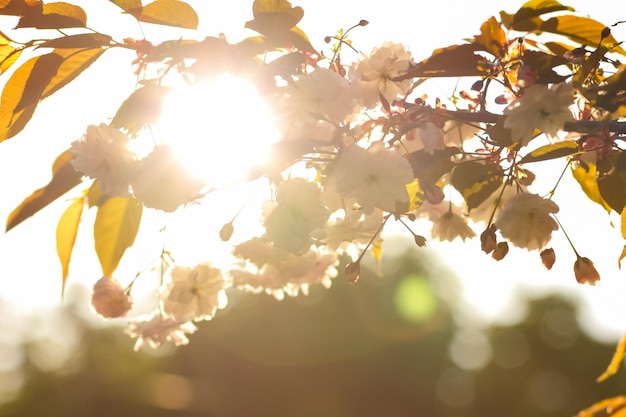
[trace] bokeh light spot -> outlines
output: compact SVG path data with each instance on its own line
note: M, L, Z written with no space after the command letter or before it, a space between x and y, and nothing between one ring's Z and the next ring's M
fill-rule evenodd
M399 316L403 319L410 322L420 323L426 321L432 317L436 311L438 303L437 299L429 282L424 277L417 275L411 275L401 280L395 291L394 298L394 305Z

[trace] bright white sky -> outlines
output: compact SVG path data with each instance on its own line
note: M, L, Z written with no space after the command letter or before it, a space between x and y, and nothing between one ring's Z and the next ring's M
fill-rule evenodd
M511 301L520 293L543 294L557 289L582 300L585 327L595 336L609 341L619 337L626 327L625 276L617 267L617 260L623 244L619 231L611 228L607 215L593 204L567 208L563 203L559 217L568 230L580 253L595 262L602 276L602 284L596 288L577 286L573 273L574 254L566 248L562 234L556 233L557 263L553 271L545 272L536 253L512 250L504 261L497 263L482 254L478 240L464 244L430 245L442 250L442 257L457 270L466 290L468 303L477 307L479 315L496 320L505 317ZM0 144L0 173L3 197L0 203L0 218L5 219L13 208L28 194L48 181L53 157L68 147L69 143L82 135L88 124L98 124L112 117L117 107L134 88L135 78L128 66L133 58L127 51L111 51L75 82L40 104L31 124L17 137ZM323 38L366 18L371 25L351 32L354 46L365 53L385 41L401 42L410 47L416 60L424 59L435 48L457 43L477 33L480 25L486 18L502 9L513 12L521 5L521 1L492 1L440 0L436 2L418 2L406 0L388 0L384 2L365 2L361 0L293 0L292 4L304 7L305 16L299 25L319 50L324 47ZM62 203L53 205L0 238L0 251L3 261L3 273L0 279L0 298L20 311L27 312L60 304L60 268L56 255L54 241L56 222L66 205ZM241 27L251 16L251 1L217 2L189 1L199 12L201 23L199 38L224 32L228 39L235 41L250 34ZM130 18L120 16L118 9L104 0L83 0L73 2L84 7L90 18L89 25L117 38L142 36ZM85 220L86 226L79 238L70 274L70 288L77 283L91 286L100 275L98 263L92 248L90 226L93 217L91 212ZM565 2L581 12L607 24L616 21L614 1L577 1ZM558 201L567 201L567 192L580 193L575 184L566 180L555 196ZM123 277L124 271L133 275L142 259L137 264L121 265L119 279L126 284L132 276ZM0 18L0 29L11 36L12 18ZM625 29L619 27L613 31L617 39L626 39ZM169 36L195 36L190 32L173 30ZM157 29L144 25L146 35L150 40ZM229 218L223 216L217 222L217 229ZM110 33L112 22L118 33Z

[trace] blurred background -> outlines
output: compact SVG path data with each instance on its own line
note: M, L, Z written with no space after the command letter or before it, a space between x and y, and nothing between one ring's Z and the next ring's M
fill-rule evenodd
M407 240L385 235L383 277L375 275L373 266L364 270L358 284L348 284L340 273L330 290L314 287L309 295L279 302L267 295L252 295L230 290L228 308L219 312L213 321L200 323L188 346L133 352L134 341L123 333L126 319L103 323L88 308L90 287L101 276L89 227L79 234L65 300L60 300L60 269L54 248L55 226L67 202L59 201L0 239L3 269L0 278L0 417L200 416L343 417L394 416L570 416L604 398L626 393L626 372L621 371L601 384L594 382L608 364L624 326L624 277L615 264L624 242L602 208L574 206L559 216L577 230L579 249L597 263L603 280L600 288L578 287L572 273L573 255L565 252L551 273L544 270L535 254L513 252L500 264L481 254L477 240L421 249L407 246ZM4 218L25 196L48 181L53 157L84 133L85 125L106 121L135 86L136 78L128 66L134 57L129 51L112 51L76 81L40 105L31 125L18 138L0 144L0 176L3 180L0 218ZM353 33L354 44L365 53L385 40L409 44L416 59L423 59L435 48L457 43L477 33L481 23L501 8L514 13L523 1L441 0L436 4L389 0L383 4L353 0L293 0L306 10L301 26L317 46L324 47L321 39L366 18L371 24ZM229 3L189 0L202 17L202 31L213 36L222 31L233 41L250 33L236 33L251 16L249 0ZM107 32L120 11L106 1L75 0L88 11L92 27ZM566 3L607 24L625 19L616 12L615 2L575 0ZM127 285L146 255L138 248L120 269L118 278ZM145 304L154 303L154 282L146 283L145 300L136 300L137 314L152 310ZM126 15L118 37L143 35L131 18ZM0 30L9 31L16 19L1 17ZM625 39L623 25L613 29L617 39ZM116 79L116 89L102 80Z
M122 333L123 320L101 324L87 308L88 291L74 285L65 302L47 314L15 319L9 310L0 311L0 416L221 416L325 416L543 416L571 416L601 399L625 393L626 373L622 372L602 383L594 382L608 364L616 344L604 344L589 337L578 325L576 300L555 294L537 298L522 293L499 323L477 320L472 307L461 300L457 280L431 250L406 249L386 259L383 279L367 268L357 284L348 284L340 273L329 290L314 286L310 295L278 301L267 295L252 295L230 290L230 304L211 321L200 323L188 346L132 351L133 341Z

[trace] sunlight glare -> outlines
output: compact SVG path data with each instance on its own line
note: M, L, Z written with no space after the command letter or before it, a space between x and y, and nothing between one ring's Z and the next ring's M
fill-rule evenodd
M201 82L197 85L180 87L173 90L165 101L159 125L159 129L165 142L171 145L192 174L206 181L208 186L218 188L232 185L245 180L250 168L262 162L268 155L269 145L279 140L278 130L273 126L270 108L259 95L253 85L245 79L230 75L224 75L210 82Z

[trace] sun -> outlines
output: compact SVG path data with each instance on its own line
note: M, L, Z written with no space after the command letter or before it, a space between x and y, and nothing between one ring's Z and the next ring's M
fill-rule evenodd
M173 89L165 100L158 126L160 135L165 143L169 144L191 174L204 180L209 187L221 188L236 184L246 180L248 171L268 157L270 145L278 141L281 135L273 124L270 108L257 91L252 83L243 78L232 75L225 74L210 81L203 81Z

